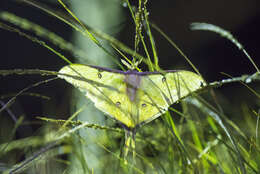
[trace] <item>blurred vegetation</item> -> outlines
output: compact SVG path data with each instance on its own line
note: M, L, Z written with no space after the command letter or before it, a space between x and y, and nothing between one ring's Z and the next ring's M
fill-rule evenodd
M258 89L259 71L257 66L241 44L236 40L232 34L214 25L202 23L194 23L191 28L195 30L208 30L219 34L237 46L255 69L255 73L233 77L228 74L223 74L226 78L216 81L210 79L208 85L196 95L188 97L173 105L166 114L137 130L136 138L136 156L134 160L129 154L128 163L124 162L122 155L124 144L124 130L114 121L108 119L101 123L83 121L76 117L87 108L83 105L93 105L87 101L77 108L74 99L70 103L71 93L63 89L73 89L63 81L51 78L61 66L53 71L41 71L37 69L48 69L48 64L52 66L53 62L47 62L46 66L34 68L30 71L14 63L13 69L7 70L0 70L1 78L1 85L9 82L5 79L17 80L24 90L18 92L11 85L9 89L1 90L0 99L0 135L0 170L4 173L75 173L71 166L77 161L78 172L85 173L224 173L251 173L259 173L260 167L259 116L259 98ZM202 73L164 32L149 20L149 13L153 13L147 7L147 1L140 0L135 5L125 1L119 3L129 9L129 13L132 17L135 33L130 35L134 37L133 50L110 35L88 25L75 17L70 16L70 10L60 1L60 7L65 6L66 10L61 13L46 7L42 4L26 1L28 3L65 23L92 41L110 59L123 69L123 64L119 61L124 58L122 54L132 58L129 64L136 65L142 60L139 69L160 70L160 61L155 40L152 33L157 32L171 44L184 57L183 61L187 63L195 71ZM73 62L69 57L89 57L88 52L84 51L48 29L29 20L20 17L6 11L0 11L0 28L19 35L23 40L25 38L45 48L59 59L67 63ZM247 97L238 97L232 103L221 89L229 85L235 93L246 94ZM26 105L31 105L35 102L41 103L41 111L30 106L30 118L23 114ZM94 147L103 152L96 154L91 151L84 153L90 147ZM98 167L93 167L93 160L98 160ZM54 88L61 89L61 93L55 92ZM118 54L112 53L111 48L115 49ZM87 138L82 136L84 132L88 134ZM46 88L50 88L52 92L46 92ZM104 46L104 41L111 47ZM96 134L90 134L88 129ZM14 46L13 51L17 51Z

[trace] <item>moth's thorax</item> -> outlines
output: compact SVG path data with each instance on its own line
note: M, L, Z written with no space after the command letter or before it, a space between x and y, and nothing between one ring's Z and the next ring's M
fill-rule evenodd
M127 73L125 77L125 81L127 89L126 88L127 94L128 96L131 101L134 102L136 98L137 91L140 85L141 80L141 76L137 75L139 74L133 73Z

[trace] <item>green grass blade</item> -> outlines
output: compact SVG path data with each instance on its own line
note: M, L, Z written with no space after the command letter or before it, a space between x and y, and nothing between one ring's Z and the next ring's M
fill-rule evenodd
M206 23L192 23L191 25L191 29L194 30L202 30L211 31L221 35L222 37L226 38L236 45L238 48L238 49L242 50L244 54L245 54L256 70L258 72L260 72L259 69L251 57L244 48L242 44L240 44L236 38L229 32L215 25Z

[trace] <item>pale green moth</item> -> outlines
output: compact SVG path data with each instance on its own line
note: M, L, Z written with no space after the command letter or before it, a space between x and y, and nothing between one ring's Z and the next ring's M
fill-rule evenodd
M167 111L168 107L180 99L201 88L206 85L206 84L202 77L190 71L176 71L172 70L160 72L138 72L134 70L125 71L114 70L96 66L75 64L71 64L62 68L59 72L59 77L64 79L85 93L86 97L93 101L96 107L107 115L118 121L126 130L132 130L155 119Z

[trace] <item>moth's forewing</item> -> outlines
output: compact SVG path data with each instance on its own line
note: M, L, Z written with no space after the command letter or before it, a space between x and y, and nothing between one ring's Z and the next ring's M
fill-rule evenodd
M139 90L138 88L139 106L139 123L137 124L142 124L150 121L163 114L167 109L169 105L167 99L164 95L160 87L161 82L163 77L161 74L152 74L150 75L146 75L141 77L142 81L141 82Z
M99 69L95 67L83 65L74 64L67 66L63 67L59 72L60 73L72 75L80 78L76 78L68 77L64 75L59 75L59 76L78 88L83 92L84 92L86 96L94 102L95 106L102 111L113 118L119 121L128 127L133 127L135 126L132 119L130 115L131 109L131 104L132 104L126 94L126 83L124 82L125 76L123 73L121 73Z
M155 73L148 74L142 77L142 83L140 87L140 95L140 108L139 123L143 124L153 120L154 119L165 113L170 105L185 97L191 93L201 88L201 84L206 84L202 77L192 72L188 71L173 71L175 72ZM141 105L144 103L146 105Z

